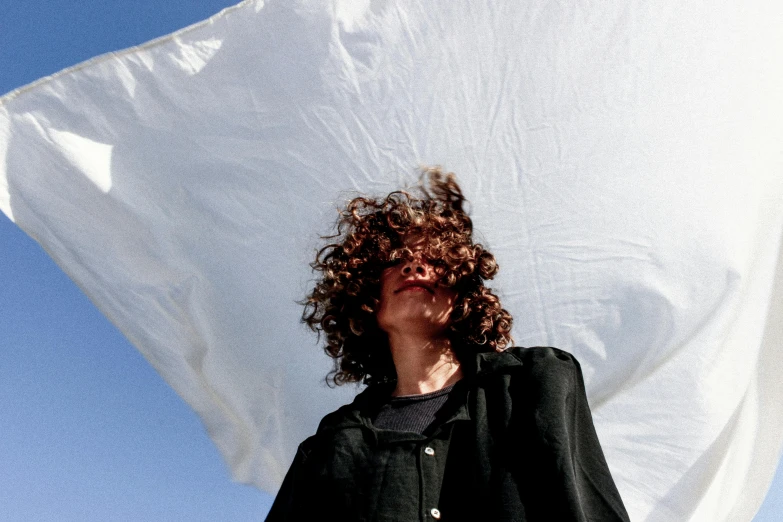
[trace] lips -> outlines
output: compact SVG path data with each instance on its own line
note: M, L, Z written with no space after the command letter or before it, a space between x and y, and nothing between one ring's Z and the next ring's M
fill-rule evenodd
M394 291L395 294L408 290L413 291L417 291L417 289L421 289L425 290L431 294L434 294L434 290L430 284L424 282L416 281L404 282L399 288Z

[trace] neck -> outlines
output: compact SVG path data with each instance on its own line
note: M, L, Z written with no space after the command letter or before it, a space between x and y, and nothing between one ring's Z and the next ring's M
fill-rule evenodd
M446 338L419 338L415 336L389 333L389 344L397 375L397 384L392 396L418 395L437 391L458 381L462 376L460 364L451 347L450 341Z

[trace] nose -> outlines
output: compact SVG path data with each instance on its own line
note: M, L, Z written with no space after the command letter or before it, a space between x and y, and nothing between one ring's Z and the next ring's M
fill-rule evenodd
M413 273L423 277L428 275L430 265L418 254L403 263L401 271L404 276L407 276Z

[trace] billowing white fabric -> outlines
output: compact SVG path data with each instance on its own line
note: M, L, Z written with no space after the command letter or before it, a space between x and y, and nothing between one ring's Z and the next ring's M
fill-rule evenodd
M275 492L299 441L313 432L321 416L349 399L356 389L328 390L322 381L331 364L298 319L312 277L308 267L321 235L330 231L338 205L357 193L382 194L416 181L418 164L440 164L456 173L471 203L476 226L502 266L494 286L514 316L517 345L553 345L572 351L582 363L598 432L618 487L634 520L749 520L762 501L780 454L783 437L783 332L781 240L783 233L783 85L781 81L783 8L779 2L618 1L601 3L356 0L338 2L262 0L245 2L193 27L126 52L105 55L7 95L0 102L0 209L37 240L199 414L238 479Z

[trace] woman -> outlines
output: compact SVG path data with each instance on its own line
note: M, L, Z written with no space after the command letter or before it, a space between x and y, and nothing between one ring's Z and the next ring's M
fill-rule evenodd
M326 337L325 351L336 363L330 378L335 385L361 381L368 386L353 402L324 417L316 433L300 446L267 520L343 519L356 520L629 520L606 464L592 423L579 364L570 354L554 348L509 348L512 318L484 283L498 272L494 256L472 240L472 222L463 208L465 200L453 175L431 169L429 191L422 189L419 197L398 191L378 200L364 197L354 198L341 213L334 242L321 249L313 266L322 275L306 302L304 321Z

